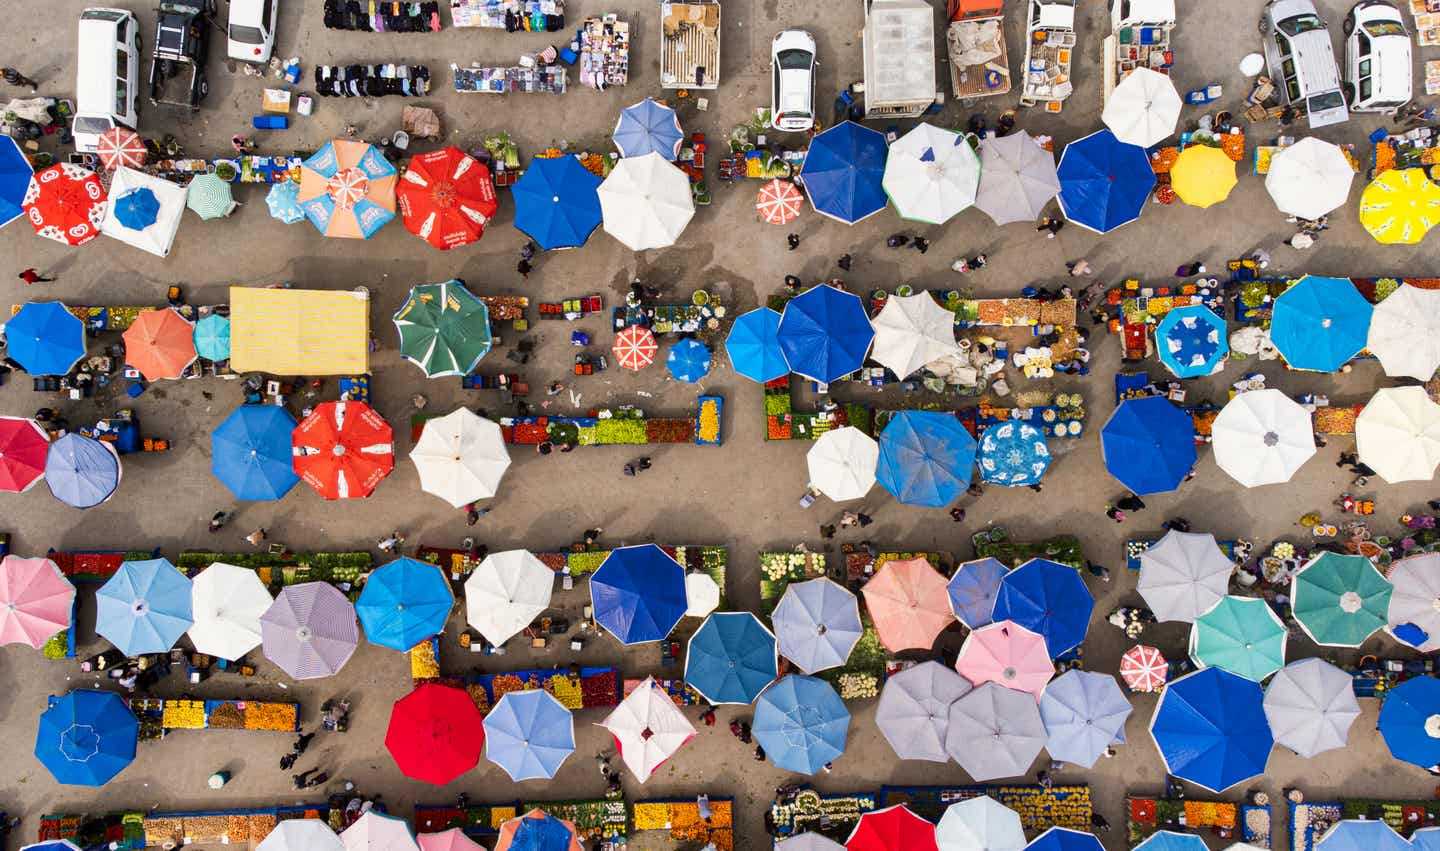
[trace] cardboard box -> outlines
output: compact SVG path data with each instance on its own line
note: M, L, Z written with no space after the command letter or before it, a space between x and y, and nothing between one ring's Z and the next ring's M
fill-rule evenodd
M283 115L288 114L291 104L291 94L290 90L268 89L263 90L261 111L265 113Z

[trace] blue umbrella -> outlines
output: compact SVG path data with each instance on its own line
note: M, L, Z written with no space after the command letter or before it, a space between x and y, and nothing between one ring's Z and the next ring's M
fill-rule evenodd
M406 652L426 639L443 632L454 600L447 576L435 565L403 556L373 571L364 585L354 607L369 642Z
M1378 727L1391 753L1395 758L1427 768L1440 763L1440 680L1430 676L1417 676L1403 682L1388 691L1381 706Z
M666 364L671 375L681 382L694 383L705 377L711 367L711 355L709 349L701 342L692 338L684 338L672 345L668 354Z
M1356 289L1350 279L1307 275L1275 300L1270 329L1272 343L1290 366L1297 369L1334 373L1366 347L1373 307Z
M543 250L582 246L603 220L597 191L602 179L588 171L575 156L566 155L553 158L532 158L526 170L512 188L515 226L533 240Z
M1026 846L1024 851L1103 851L1104 846L1095 835L1069 828L1051 827Z
M272 218L276 219L286 224L293 224L305 219L305 213L298 200L299 182L287 179L273 185L266 195L266 204Z
M992 623L992 613L1002 579L1006 572L1006 567L993 557L960 563L947 586L951 609L959 620L972 630Z
M51 443L46 458L46 483L55 499L76 508L90 508L103 502L113 494L120 480L120 465L117 454L108 444L71 432Z
M878 437L880 451L876 477L883 488L904 504L941 507L955 500L969 485L977 447L975 440L953 414L927 411L901 411L893 416Z
M863 364L874 337L874 332L862 302L857 296L826 285L812 287L786 304L776 331L776 339L790 370L822 383L834 381L858 370Z
M195 324L194 341L197 353L200 357L217 362L227 360L230 356L230 322L228 318L219 314L212 313L202 318Z
M1134 708L1112 675L1073 669L1062 674L1047 685L1041 697L1040 711L1047 735L1047 749L1053 759L1091 767L1117 739L1123 739L1125 723Z
M864 631L861 623L857 597L848 590L825 577L789 584L771 616L779 652L806 674L844 665Z
M1188 834L1165 830L1161 830L1152 834L1131 851L1186 851L1207 851L1208 846L1202 838L1194 834Z
M886 140L883 134L850 121L845 121L818 134L812 139L802 167L800 178L817 212L848 224L853 224L884 209L889 201L882 184L888 152Z
M102 786L134 760L138 738L138 721L121 697L113 693L84 689L73 691L53 701L40 717L33 752L59 783L70 785Z
M1004 576L1001 581L992 615L994 621L1010 620L1044 637L1051 657L1056 658L1081 644L1086 635L1095 601L1076 568L1035 557Z
M538 809L518 817L519 824L514 831L508 847L509 851L569 851L577 842L576 832L559 819Z
M154 224L158 219L160 204L153 191L145 187L140 187L125 193L117 198L111 199L115 219L122 226L135 231L143 230Z
M23 215L23 204L33 173L33 169L18 143L13 137L6 135L0 138L0 227Z
M1067 219L1088 229L1104 233L1138 219L1156 182L1146 151L1141 147L1119 141L1109 129L1093 133L1066 145L1057 168L1060 184L1059 203Z
M1389 824L1382 820L1356 819L1345 819L1330 826L1313 846L1314 851L1413 851L1417 846L1424 847L1425 840L1415 844L1402 838Z
M1128 489L1139 495L1167 492L1176 489L1196 463L1197 457L1194 441L1194 424L1191 416L1161 396L1125 399L1114 411L1102 429L1102 450L1107 470Z
M726 341L726 350L735 371L746 378L763 383L783 377L790 372L777 338L781 315L770 308L761 307L736 317Z
M1011 486L1029 486L1040 482L1051 461L1051 455L1044 432L1028 424L1011 421L988 427L980 436L978 460L982 481Z
M1412 833L1409 840L1414 851L1440 851L1440 827L1427 827L1416 830ZM21 851L26 851L22 847Z
M70 840L61 839L59 840L50 840L21 846L20 851L83 851L80 847Z
M239 500L256 501L277 500L283 497L299 480L292 467L292 436L297 422L286 409L272 405L246 405L238 408L212 432L211 447L212 454L211 471Z
M845 752L851 714L830 684L814 677L790 673L772 685L759 696L753 719L753 734L774 765L789 771L811 775Z
M149 653L166 653L193 624L191 595L193 582L164 558L123 562L117 571L97 592L96 632L109 641L126 657Z
M1228 336L1225 321L1207 306L1197 304L1171 309L1156 327L1155 335L1158 358L1178 378L1190 378L1210 375L1220 370L1229 354Z
M31 375L66 375L85 354L85 324L61 302L27 302L4 325L9 357L17 362Z
M571 712L546 690L533 690L506 692L484 718L485 746L486 757L501 767L516 782L538 778L551 779L575 748L573 716Z
M749 704L777 677L776 637L752 614L747 612L717 613L709 615L689 642L684 674L685 681L712 704Z
M1274 742L1263 708L1263 692L1259 684L1216 667L1210 666L1168 683L1152 717L1150 729L1169 773L1218 793L1264 772Z
M687 600L684 569L667 553L654 544L620 547L611 551L589 581L595 620L624 644L659 641L667 637L687 611Z
M678 158L684 134L674 109L659 103L651 98L646 99L622 110L612 135L613 140L622 157L638 157L653 152L661 154L666 160L673 161Z

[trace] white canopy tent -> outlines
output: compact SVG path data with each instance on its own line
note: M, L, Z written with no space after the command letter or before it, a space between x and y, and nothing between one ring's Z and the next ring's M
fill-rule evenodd
M100 229L101 233L137 248L161 257L168 256L186 206L188 189L166 180L123 166L115 170L112 177L105 214ZM141 200L153 210L138 221L122 211L132 203L142 207ZM138 228L133 226L148 219L155 216L150 223ZM156 203L151 205L148 198L153 198Z

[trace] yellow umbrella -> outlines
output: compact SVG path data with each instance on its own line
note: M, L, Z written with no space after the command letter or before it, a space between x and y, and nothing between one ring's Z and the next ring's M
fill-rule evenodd
M1221 149L1200 145L1190 145L1181 151L1171 168L1171 185L1178 197L1187 204L1203 208L1209 207L1225 199L1236 184L1235 164Z
M1431 228L1440 222L1440 189L1426 177L1424 171L1418 168L1397 169L1393 168L1384 172L1365 188L1360 200L1360 222L1377 241L1384 244L1414 244L1419 242Z

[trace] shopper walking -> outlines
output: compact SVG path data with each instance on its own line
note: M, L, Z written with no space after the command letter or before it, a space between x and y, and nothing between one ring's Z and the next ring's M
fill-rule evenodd
M16 275L19 279L24 281L28 286L44 282L52 282L57 279L53 276L44 276L38 273L36 269L32 267L24 270Z
M791 233L787 234L786 239L788 247L788 250L793 251L797 249L800 243L800 236L796 233Z
M7 84L18 87L29 87L33 93L38 92L38 83L34 80L22 74L16 69L12 67L5 67L0 70L0 74Z

